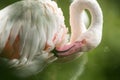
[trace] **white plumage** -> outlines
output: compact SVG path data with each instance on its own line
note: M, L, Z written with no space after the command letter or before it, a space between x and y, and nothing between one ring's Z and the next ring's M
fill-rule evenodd
M21 73L23 70L25 71L28 70L27 75L32 74L33 74L32 70L38 71L48 62L50 62L56 59L56 57L53 57L53 54L48 52L55 48L55 45L62 43L59 41L66 31L65 28L66 30L64 23L64 18L61 9L57 7L57 5L54 1L48 0L45 1L41 0L24 0L15 3L1 10L0 13L0 51L2 51L6 44L9 38L9 45L11 45L12 46L15 41L16 37L19 35L20 40L19 50L19 54L20 56L18 60L16 57L13 57L13 59L7 60L10 62L10 66L18 68L21 68L22 65ZM44 50L47 43L50 47L49 46L48 50ZM54 36L55 34L57 36L53 42ZM25 73L24 71L24 74L22 73L20 75L24 76Z

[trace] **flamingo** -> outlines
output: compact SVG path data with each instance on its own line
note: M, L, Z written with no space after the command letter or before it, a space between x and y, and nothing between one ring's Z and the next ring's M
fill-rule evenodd
M77 54L80 52L86 52L96 47L100 44L102 36L102 32L103 18L102 11L97 1L95 0L75 0L71 3L70 8L70 21L71 31L71 35L69 38L68 30L65 25L64 21L64 17L61 9L59 8L58 7L56 2L51 0L22 0L8 6L1 10L0 11L0 60L4 61L9 67L10 68L14 69L13 72L14 73L19 76L23 77L28 76L35 74L39 72L48 64L60 58L67 57L71 55ZM83 19L84 10L86 9L90 12L92 19L89 28L88 27L87 29Z

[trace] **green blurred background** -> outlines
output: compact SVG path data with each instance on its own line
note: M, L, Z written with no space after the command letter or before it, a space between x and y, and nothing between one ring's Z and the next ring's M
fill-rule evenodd
M61 63L55 62L47 66L43 71L36 75L26 78L23 79L15 77L9 74L8 74L7 70L4 70L4 69L0 71L0 80L120 80L120 0L98 0L98 1L102 8L104 16L104 23L103 34L103 38L101 44L95 49L89 52L75 60L65 63ZM71 2L70 0L55 0L62 9L65 17L65 20L66 26L70 27L69 26L69 6ZM17 0L4 0L2 1L0 0L0 9L1 9L14 2L19 1Z

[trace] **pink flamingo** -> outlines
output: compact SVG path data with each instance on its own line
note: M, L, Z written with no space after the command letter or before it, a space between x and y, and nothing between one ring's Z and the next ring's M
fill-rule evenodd
M70 6L70 17L71 33L70 42L69 39L69 35L66 27L64 23L64 17L62 12L60 8L59 9L56 3L56 2L49 0L24 0L15 3L1 10L0 11L0 59L1 59L6 62L5 63L9 65L10 68L14 68L14 73L20 76L28 76L36 73L41 71L44 67L46 65L54 61L58 58L67 57L71 55L78 54L78 52L85 52L90 50L98 46L101 40L102 35L102 31L103 19L101 8L96 0L74 0ZM84 10L86 9L90 12L92 19L91 23L88 29L86 27L83 18Z

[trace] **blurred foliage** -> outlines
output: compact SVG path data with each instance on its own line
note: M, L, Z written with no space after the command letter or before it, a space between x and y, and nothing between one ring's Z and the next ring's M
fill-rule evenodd
M89 52L85 55L84 55L79 58L68 63L59 63L55 62L49 65L41 72L37 75L35 75L24 80L119 80L120 80L120 42L120 0L98 0L102 8L104 16L104 23L103 34L103 38L101 44L95 49ZM69 10L70 0L55 0L62 9L65 17L65 22L68 27L69 27ZM19 80L19 78L13 77L10 76L12 75L3 75L8 72L7 71L7 70L2 69L2 71L0 71L0 80ZM0 9L1 9L10 4L19 0L1 0L0 3ZM80 73L83 68L85 68L85 69L82 74L81 76ZM86 57L88 57L88 61L86 65L85 66L86 61ZM21 79L23 80L25 79ZM6 77L3 77L4 76Z

